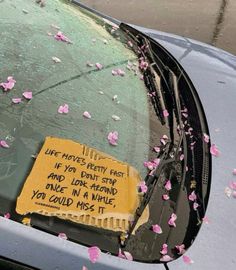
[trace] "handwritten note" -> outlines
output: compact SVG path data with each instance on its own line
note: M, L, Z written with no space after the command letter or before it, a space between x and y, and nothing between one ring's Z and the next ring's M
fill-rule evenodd
M137 191L137 187L140 181L140 177L137 171L129 165L103 153L79 143L69 140L47 137L43 146L17 200L16 212L22 215L29 213L38 213L49 216L56 216L60 218L67 219L75 222L118 231L124 231L128 229L129 225L129 221L133 219L136 209L141 201Z

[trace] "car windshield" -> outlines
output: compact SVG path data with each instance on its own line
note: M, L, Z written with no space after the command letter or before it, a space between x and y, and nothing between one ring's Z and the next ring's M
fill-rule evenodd
M141 198L145 192L146 185L144 181L150 173L155 176L155 170L162 158L168 146L168 156L178 162L170 163L165 171L160 171L161 177L157 179L162 192L157 195L157 190L152 190L154 195L148 199L149 210L143 210L146 217L140 220L134 212L132 220L126 220L132 225L132 221L140 222L136 234L128 237L125 231L109 230L108 225L92 226L84 221L80 222L32 211L27 215L31 220L31 226L47 231L56 235L62 231L66 233L70 240L89 246L97 245L103 250L117 255L122 244L128 238L126 249L133 254L135 260L150 262L159 261L162 256L159 251L170 233L169 219L176 211L179 191L187 182L180 182L186 175L186 167L191 173L188 180L193 186L183 189L185 195L184 212L189 213L186 221L182 220L178 236L171 240L173 245L181 244L185 238L189 216L192 211L187 197L193 189L195 178L202 176L202 167L198 174L194 174L193 158L189 157L187 162L187 148L201 138L203 130L188 140L181 138L181 134L188 132L191 127L187 120L188 110L183 97L179 98L178 85L185 88L190 86L182 84L180 70L178 80L170 70L163 70L153 62L155 58L151 51L153 45L143 36L136 37L136 33L116 25L66 1L48 1L44 7L44 1L20 0L16 2L0 1L0 57L1 61L0 72L1 89L0 98L0 138L1 142L0 153L0 214L6 216L10 215L13 220L25 223L24 216L16 212L16 202L33 167L47 137L73 141L103 154L114 162L119 162L138 173L141 182L136 188ZM157 234L153 235L153 225L160 223L162 219L166 232L160 242L157 238ZM186 247L190 245L198 230L198 227L191 237L186 238ZM194 220L198 221L203 216L203 212L194 212ZM169 94L161 95L160 88L166 93L172 85L174 90ZM202 201L208 196L199 191ZM162 206L155 211L157 202ZM172 185L172 194L170 190L167 185ZM192 220L189 229L192 233ZM164 204L169 198L170 204ZM179 255L174 251L173 257Z

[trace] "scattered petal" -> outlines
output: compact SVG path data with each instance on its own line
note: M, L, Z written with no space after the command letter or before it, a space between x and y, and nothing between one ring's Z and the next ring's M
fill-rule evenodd
M216 145L214 144L212 144L210 148L210 152L213 156L218 157L220 153Z
M0 146L3 148L9 148L9 146L5 140L0 140Z
M103 67L103 65L99 63L96 63L95 65L98 70L101 70Z
M148 67L149 65L147 64L149 63L143 60L142 59L139 65L140 70L141 70L145 71Z
M126 259L130 261L133 261L133 256L131 255L132 254L126 251L123 252Z
M7 78L7 82L1 83L0 82L0 86L5 90L3 91L7 91L13 89L13 86L14 88L16 82L12 76L10 76Z
M101 252L101 251L98 247L94 246L89 248L88 247L89 258L92 263L94 263L99 259Z
M170 218L168 222L169 225L173 227L176 227L175 220L176 222L177 216L177 215L173 213Z
M195 262L189 257L185 255L183 255L183 259L184 263L189 264L191 264Z
M230 182L229 187L234 190L236 190L236 182L232 182L234 181Z
M155 147L153 148L156 153L160 153L160 147Z
M180 161L184 160L184 154L181 154L180 157Z
M118 145L117 144L118 138L118 132L116 131L111 132L109 133L107 138L110 144L114 146Z
M233 175L236 175L236 169L233 169Z
M24 14L28 14L29 13L28 10L22 9L22 11Z
M139 185L139 189L140 188L142 193L146 193L148 189L148 188L145 181L141 181Z
M164 194L163 196L162 194L162 199L166 201L170 199L169 195L168 194Z
M132 48L133 47L133 43L130 41L127 42L128 46Z
M168 251L168 245L167 244L163 244L162 249L160 252L162 255L167 255Z
M57 57L52 57L52 60L56 63L61 63L61 60Z
M88 269L85 265L84 267L83 265L82 270L88 270Z
M149 170L153 170L154 169L159 165L160 161L160 159L155 159L152 161L146 161L143 163L145 167L149 169Z
M60 41L68 43L72 43L69 39L69 38L64 35L61 31L57 31L59 32L53 37L58 41Z
M94 65L94 64L88 61L87 61L86 65L89 67L93 67Z
M232 191L229 187L226 187L224 191L225 195L229 198L231 197Z
M207 143L209 143L210 139L210 137L206 134L204 132L203 137L204 141Z
M168 262L173 260L173 258L168 255L165 255L161 257L160 260L162 262Z
M104 92L103 91L99 91L99 94L104 95Z
M120 117L116 115L112 115L112 119L115 121L120 121L122 119Z
M32 97L32 92L30 91L26 91L22 94L23 96L23 97L29 100L31 100L33 96Z
M178 253L177 254L181 255L185 253L186 252L185 247L185 245L183 244L181 245L176 245L175 248L177 249Z
M233 191L232 195L235 200L236 198L236 191Z
M172 188L171 181L169 180L167 180L165 186L164 186L167 191L170 191Z
M117 70L112 70L112 75L114 76L118 75Z
M10 219L11 216L10 213L6 213L5 215L4 213L4 218L9 219Z
M12 103L17 104L21 103L22 102L22 98L12 98Z
M193 209L196 211L199 206L200 205L196 202L194 202L193 205Z
M165 118L169 116L169 114L167 110L163 110L163 115Z
M84 117L88 119L91 119L91 114L89 112L85 111L83 114Z
M58 113L63 114L67 114L69 112L69 108L68 104L64 104L64 105L59 106L58 111Z
M206 216L202 218L202 220L205 224L209 224L210 221L207 216Z
M66 234L64 233L59 233L58 236L60 238L66 240L68 239Z
M193 192L192 190L192 192L188 197L190 201L196 201L197 197L194 190Z
M105 45L109 43L108 42L105 38L103 41L103 42Z
M162 234L162 228L157 224L153 225L152 226L152 231L158 234Z

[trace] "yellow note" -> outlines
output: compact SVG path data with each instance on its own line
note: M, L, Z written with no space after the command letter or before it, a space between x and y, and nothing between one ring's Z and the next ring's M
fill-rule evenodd
M138 194L138 186L141 179L138 173L134 168L123 162L117 160L101 152L74 141L50 137L47 137L41 150L17 200L16 210L19 214L24 215L28 213L37 213L49 216L55 216L75 222L117 231L126 231L129 227L129 221L133 220L135 212L140 203L140 197Z

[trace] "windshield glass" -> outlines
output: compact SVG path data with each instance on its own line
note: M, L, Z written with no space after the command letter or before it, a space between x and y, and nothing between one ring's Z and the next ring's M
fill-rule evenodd
M188 217L181 219L177 237L171 240L173 247L186 239L186 247L190 245L199 228L194 231L194 236L186 237L186 230L193 231L189 216L193 215L196 222L200 220L205 210L193 212L191 203L188 199L189 194L195 190L193 180L203 175L202 168L195 174L193 146L197 140L202 149L202 134L208 128L196 130L196 136L192 135L191 125L196 123L197 108L189 121L187 103L192 97L189 89L187 97L180 95L178 88L188 89L183 72L178 66L174 68L177 75L167 68L154 52L158 48L145 37L114 24L65 1L48 1L45 6L43 1L18 0L17 4L11 1L0 1L0 57L1 61L0 72L1 87L0 100L0 141L0 213L17 221L25 223L25 217L30 218L30 225L57 235L61 231L65 232L70 240L89 246L97 245L103 250L116 255L122 246L132 254L135 260L147 262L158 262L163 255L160 251L163 244L169 237L174 226L167 222L180 210L177 204L182 204L182 213ZM115 214L110 210L103 219L78 214L82 209L81 202L77 203L78 212L63 212L62 205L71 203L68 198L58 200L43 202L35 190L30 196L25 187L28 183L48 169L49 160L42 158L42 149L48 154L56 156L55 152L43 148L50 139L59 139L65 150L73 151L75 160L80 147L91 150L85 155L96 163L101 159L109 159L112 166L123 165L127 170L127 178L122 178L123 173L113 170L113 177L102 181L110 184L109 191L107 185L96 187L97 194L92 194L94 202L112 205L112 200L96 197L104 190L115 194L114 184L120 179L124 181L122 188L126 185L133 188L124 190L120 203L127 212L126 217L122 211ZM87 168L83 173L87 177L86 181L73 178L72 185L80 185L85 188L99 178L89 170L97 171L103 167L92 165L86 159ZM58 176L51 176L52 180L57 180L57 185L45 184L54 197L68 188L59 186L63 180ZM32 210L26 202L28 212L20 211L19 201L28 197L37 199L37 211ZM164 232L161 242L154 231L156 224L160 224ZM199 199L204 200L206 195L206 191L199 190ZM93 212L93 207L86 204L83 210ZM198 152L199 164L203 154L202 150ZM135 209L142 209L141 218ZM178 257L179 253L173 252L172 257ZM156 171L159 165L165 169ZM60 210L56 215L52 208ZM80 197L78 189L73 192ZM113 205L114 210L120 206ZM130 229L134 223L136 228ZM204 154L209 154L206 148ZM153 183L150 174L155 179ZM208 173L208 166L204 172ZM208 175L205 181L207 186Z

